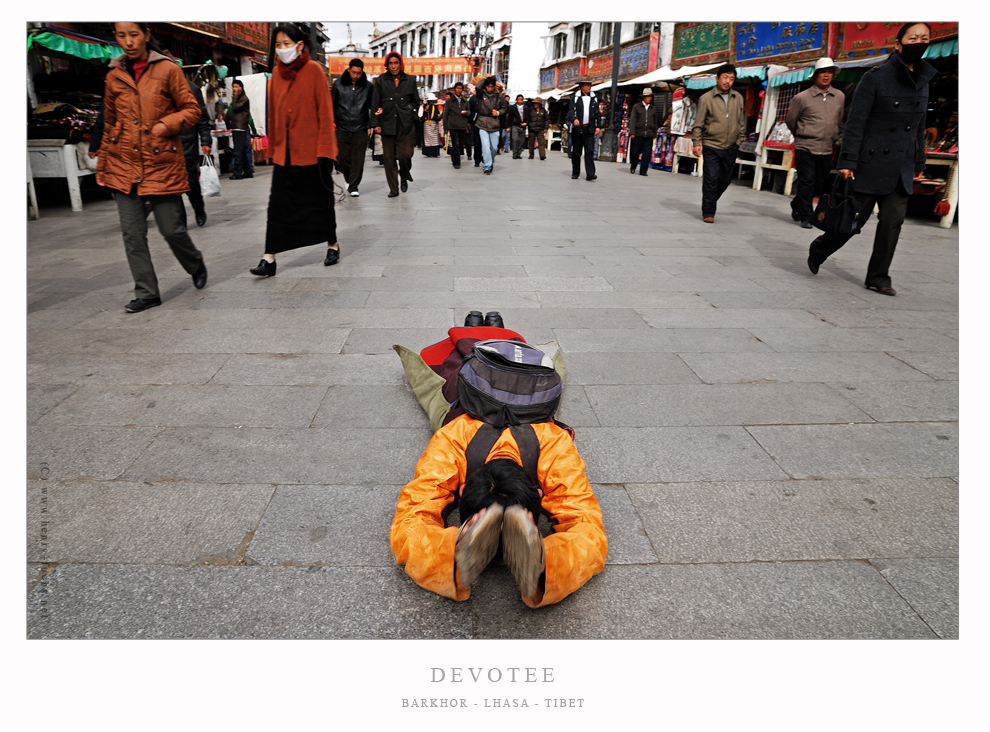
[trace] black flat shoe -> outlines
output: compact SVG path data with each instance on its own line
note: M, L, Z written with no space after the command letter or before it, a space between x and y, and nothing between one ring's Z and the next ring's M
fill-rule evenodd
M809 254L807 262L809 269L811 273L817 275L820 267L820 263L816 263Z
M203 289L207 282L207 270L205 266L205 262L201 262L199 267L192 275L193 282L196 289Z
M795 211L793 209L791 215L793 220L798 222L802 221L800 215Z
M896 296L896 290L889 286L867 285L867 288L888 296Z
M646 172L640 172L639 175L643 176L647 176L649 174Z
M597 179L597 175L594 175L587 177L587 181L593 181Z
M485 322L480 311L473 311L475 310L469 312L464 321L464 327L477 327L485 325Z
M207 215L204 211L202 214L197 214L195 218L196 218L196 222L199 227L203 227L207 221Z
M499 312L495 311L491 311L486 314L484 321L484 326L504 328L504 322Z
M397 192L389 192L387 197L396 197L400 194Z
M635 174L636 172L636 168L634 167L632 167L630 172L632 173L630 174Z
M324 266L330 266L336 264L339 260L339 249L328 248L327 251L326 257L324 261Z
M407 181L403 180L400 185L400 189L403 193L407 192L408 188L408 184Z
M257 267L249 269L249 272L254 275L268 277L275 276L276 272L277 263L275 262L268 263L266 260L262 259Z
M813 228L810 220L802 220L800 223L801 228L808 229L809 229Z
M573 175L572 174L571 179L575 180L579 178L581 176L577 175Z
M161 305L161 300L159 296L155 298L135 299L129 302L125 307L125 311L129 313L134 313L143 311Z

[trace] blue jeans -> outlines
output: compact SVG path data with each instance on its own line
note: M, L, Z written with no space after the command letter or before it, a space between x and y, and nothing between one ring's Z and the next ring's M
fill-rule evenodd
M253 167L251 143L251 139L248 131L236 130L232 130L233 148L233 156L231 162L231 174L236 177L253 176Z
M500 132L497 130L491 132L479 128L479 136L480 136L484 170L491 170L493 166L495 154L498 149Z

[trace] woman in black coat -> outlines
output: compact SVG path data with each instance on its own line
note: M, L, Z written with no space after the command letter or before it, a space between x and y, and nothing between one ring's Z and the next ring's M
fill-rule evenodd
M891 286L889 269L906 212L915 174L924 170L926 157L924 137L929 83L937 71L921 58L928 46L931 28L925 23L906 23L899 30L894 52L885 63L867 72L855 90L845 126L841 150L838 161L839 175L853 181L856 198L861 205L860 226L866 223L876 204L880 206L872 255L867 270L865 287L893 297L897 293ZM824 233L810 245L808 265L814 275L828 257L843 246L853 236Z

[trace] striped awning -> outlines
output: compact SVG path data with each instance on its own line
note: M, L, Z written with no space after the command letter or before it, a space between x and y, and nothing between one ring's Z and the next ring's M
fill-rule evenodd
M685 86L690 89L707 89L716 86L716 78L714 74L707 74L693 77L688 77L684 79ZM757 78L763 80L767 78L766 66L757 66L755 67L744 67L736 69L736 79L739 80L747 78Z

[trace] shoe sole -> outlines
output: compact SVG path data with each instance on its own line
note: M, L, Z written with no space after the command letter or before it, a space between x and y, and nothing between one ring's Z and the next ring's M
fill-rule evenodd
M513 575L524 597L533 597L537 592L540 575L544 572L544 555L543 540L537 527L522 506L511 506L505 511L502 522L503 558Z
M161 303L157 303L152 305L138 309L130 309L126 307L124 309L126 313L134 313L143 312L154 307L157 307L161 305Z
M471 586L482 571L490 562L497 551L503 518L503 506L494 502L477 521L460 536L455 549L455 565L458 571L461 584L465 586Z

